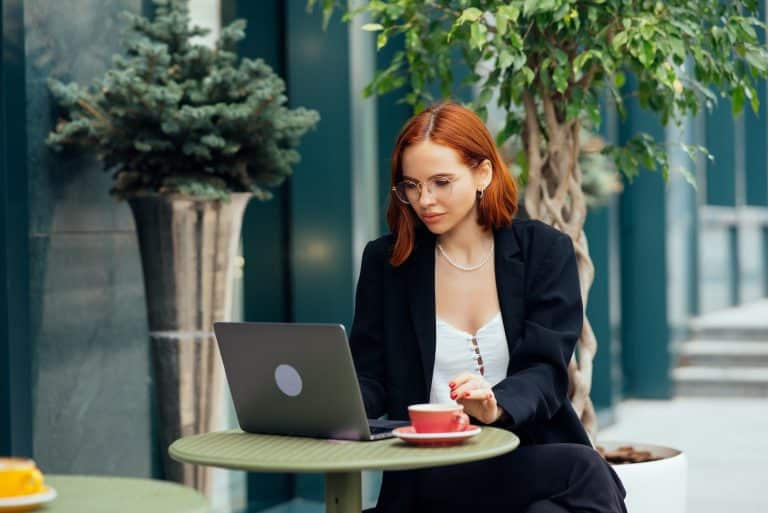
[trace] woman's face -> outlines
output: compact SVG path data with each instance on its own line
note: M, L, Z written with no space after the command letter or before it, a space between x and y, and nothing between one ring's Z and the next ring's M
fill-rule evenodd
M477 192L486 188L491 179L491 164L487 159L475 168L471 168L462 162L459 154L452 148L426 140L410 146L404 151L402 159L403 179L407 184L406 190L410 204L416 214L433 234L443 234L466 222L477 223ZM417 183L421 184L420 193Z

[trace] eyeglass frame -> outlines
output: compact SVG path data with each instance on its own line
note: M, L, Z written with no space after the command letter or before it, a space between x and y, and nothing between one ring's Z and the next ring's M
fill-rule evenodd
M415 184L418 189L418 199L420 199L424 188L424 182L408 179L403 179L392 187L391 190L400 202L407 205L411 205L411 201L403 201L397 192L397 186L403 183L407 182ZM462 177L457 175L450 177L443 175L438 175L429 179L428 178L426 188L428 193L434 198L434 194L431 187L434 183L435 180L448 180L452 190L453 183Z

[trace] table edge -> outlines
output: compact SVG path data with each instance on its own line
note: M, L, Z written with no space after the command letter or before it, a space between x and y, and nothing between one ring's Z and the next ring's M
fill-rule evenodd
M416 461L409 463L399 463L371 465L361 460L357 465L348 463L337 465L322 464L297 466L285 465L246 465L239 461L235 462L231 460L221 459L215 462L209 459L197 457L178 449L178 443L181 439L175 441L168 447L168 453L174 460L184 463L236 470L258 472L320 473L335 473L369 471L390 471L411 470L425 468L434 468L478 461L495 457L514 451L520 446L520 438L515 433L508 431L515 438L503 446L491 447L482 451L463 456L459 455L454 460L443 462L434 462L424 463Z

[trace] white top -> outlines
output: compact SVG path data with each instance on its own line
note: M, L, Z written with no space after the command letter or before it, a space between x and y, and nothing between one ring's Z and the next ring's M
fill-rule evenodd
M457 328L437 317L436 322L436 351L430 395L430 403L455 403L450 397L449 381L462 372L473 372L481 375L480 357L482 360L483 376L491 385L495 385L506 377L509 361L509 352L501 312L500 312L478 330L474 337L470 334Z

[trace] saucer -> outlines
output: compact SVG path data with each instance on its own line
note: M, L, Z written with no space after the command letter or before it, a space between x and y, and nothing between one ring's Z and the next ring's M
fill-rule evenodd
M57 497L57 493L55 489L49 486L45 486L43 491L38 493L11 497L0 498L0 512L4 513L28 511L35 509L43 504L51 501Z
M457 445L462 443L468 439L475 436L481 432L481 428L478 426L467 425L463 431L439 433L420 433L416 432L413 425L395 428L392 433L397 437L406 442L417 445L426 446L444 446Z

